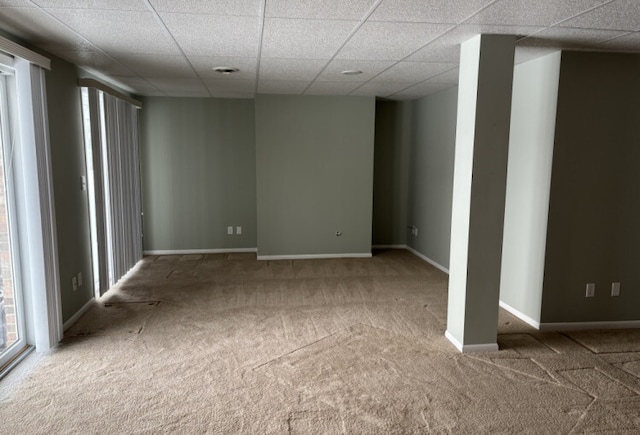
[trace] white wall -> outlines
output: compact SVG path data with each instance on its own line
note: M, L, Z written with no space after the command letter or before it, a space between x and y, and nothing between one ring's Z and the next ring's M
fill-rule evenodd
M501 302L516 310L534 322L540 322L547 224L559 80L561 54L558 52L514 67L514 77L508 167L500 296Z

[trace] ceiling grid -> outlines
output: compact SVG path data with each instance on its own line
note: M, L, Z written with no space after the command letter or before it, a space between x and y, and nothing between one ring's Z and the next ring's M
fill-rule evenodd
M414 99L457 85L460 43L479 33L516 35L516 63L521 63L560 49L640 53L640 1L634 0L353 0L78 0L0 0L0 29L88 70L122 89L141 96L168 96L252 98L258 93L271 93L315 95L357 95L383 97L398 100ZM238 68L235 74L219 74L213 69L220 66Z

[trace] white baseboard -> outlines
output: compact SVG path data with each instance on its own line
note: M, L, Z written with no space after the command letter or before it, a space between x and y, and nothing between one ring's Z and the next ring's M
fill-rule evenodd
M95 302L95 298L93 297L81 308L70 318L63 324L63 331L67 331L71 327L79 320L81 316L85 314L88 310L94 306Z
M392 245L372 245L372 249L406 249L409 247L405 244L396 244Z
M443 266L431 259L422 254L413 248L409 246L406 246L406 249L413 254L430 264L443 272L447 274L449 274L449 270Z
M447 330L445 333L445 337L462 353L488 352L494 352L499 350L498 344L496 343L465 345L461 343Z
M144 255L191 255L204 254L239 253L253 253L257 252L257 248L230 248L226 249L197 249L175 250L152 250L144 251Z
M344 253L342 254L312 254L290 255L258 255L257 258L259 260L291 260L314 259L323 259L346 258L371 258L373 254L369 253Z
M499 302L499 306L520 319L521 320L538 330L542 329L541 328L541 324L537 321L502 301L501 299Z
M626 329L633 329L640 328L640 320L629 320L627 321L605 321L583 322L570 322L548 323L540 323L540 331L567 331L590 330Z

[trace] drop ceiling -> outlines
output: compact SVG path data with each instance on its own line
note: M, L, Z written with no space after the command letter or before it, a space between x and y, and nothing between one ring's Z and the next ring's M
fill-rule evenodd
M418 98L456 85L458 77L459 44L477 33L517 34L516 64L559 49L640 52L640 0L230 0L0 0L0 29L71 62L132 93L144 96L228 97L251 98L257 93L373 96L402 100ZM223 75L212 70L218 65L239 68L237 74ZM342 75L344 70L360 70L360 75Z

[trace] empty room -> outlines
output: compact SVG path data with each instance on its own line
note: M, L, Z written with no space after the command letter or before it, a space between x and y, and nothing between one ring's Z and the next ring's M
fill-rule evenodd
M0 2L0 434L91 433L341 434L638 433L640 429L640 175L640 3L633 0L353 0L9 0Z

